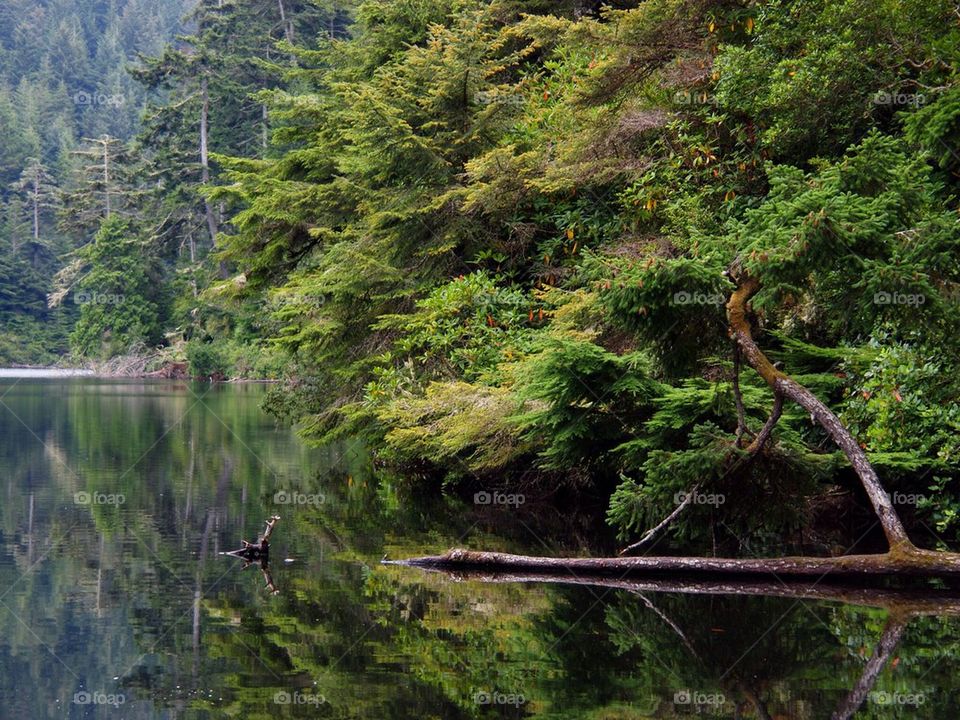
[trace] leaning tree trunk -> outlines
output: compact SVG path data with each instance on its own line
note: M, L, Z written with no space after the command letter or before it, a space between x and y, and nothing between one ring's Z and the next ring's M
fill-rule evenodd
M888 553L824 558L802 557L766 558L636 557L594 558L559 558L526 556L455 549L443 555L415 558L395 563L440 570L506 574L511 573L542 574L558 578L571 574L577 577L620 577L672 573L693 573L720 576L779 576L801 578L813 576L913 576L960 575L960 553L925 551L914 546L868 458L853 436L830 409L807 389L774 366L754 341L748 315L748 303L762 287L759 280L745 273L734 279L737 285L726 306L730 334L740 355L769 385L774 395L774 406L769 420L748 448L748 452L755 453L769 437L781 413L784 400L796 402L820 424L845 454L859 478L876 513L889 545ZM675 511L667 520L653 529L654 534L680 512Z
M727 304L727 311L730 333L741 353L753 369L757 371L775 393L795 402L804 408L827 432L844 453L855 470L878 517L890 547L891 553L908 552L915 550L892 504L867 456L856 440L827 405L814 396L810 391L782 372L776 369L754 341L747 316L748 302L760 289L760 282L755 278L745 275L739 279L738 286Z

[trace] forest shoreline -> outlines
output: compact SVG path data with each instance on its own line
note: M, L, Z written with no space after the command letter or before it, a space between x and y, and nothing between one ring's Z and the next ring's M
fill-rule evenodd
M193 377L188 374L180 374L172 371L172 367L187 364L170 362L164 364L155 371L131 371L115 368L111 362L85 362L76 363L45 365L32 365L12 363L5 366L0 366L0 371L27 371L39 373L47 372L61 374L71 377L86 377L102 379L131 379L184 380L230 384L277 384L282 382L278 379L250 377Z

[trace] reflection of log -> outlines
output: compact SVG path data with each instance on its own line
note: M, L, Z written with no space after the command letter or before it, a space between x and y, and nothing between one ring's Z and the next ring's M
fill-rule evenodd
M741 579L696 579L671 577L638 579L634 578L592 576L529 571L495 572L474 569L430 568L448 574L456 580L471 580L494 583L550 583L595 586L641 593L665 592L700 595L764 596L835 602L886 609L907 616L960 616L960 591L949 591L926 588L916 590L904 589L868 588L840 584L818 578L811 581L776 579L759 580ZM408 561L382 561L390 565L410 565Z
M265 531L256 543L251 543L245 540L242 541L243 547L237 550L226 552L224 554L245 559L249 562L260 561L269 561L269 540L276 524L280 518L279 516L272 516L266 523Z
M942 576L960 574L960 554L915 549L908 553L845 556L824 558L809 557L759 558L705 558L664 556L597 558L556 558L454 549L443 555L422 557L391 562L397 564L443 570L457 570L503 572L534 572L561 575L573 574L590 577L690 573L730 576L773 575L788 577L819 576L828 575L840 577L871 576Z
M472 580L494 583L552 583L595 586L628 591L639 596L642 602L668 625L678 636L693 658L702 664L702 660L681 628L653 604L644 594L655 592L744 596L763 596L834 602L887 609L890 615L880 639L859 680L831 716L831 720L850 720L861 706L901 640L910 618L925 616L960 616L960 591L946 591L926 588L917 590L877 589L839 585L817 580L812 582L790 581L738 581L730 580L650 579L640 580L604 577L580 577L570 574L527 572L501 573L497 572L442 569L434 567L436 571L449 573L457 581ZM760 719L772 717L756 693L741 682L737 689L742 692ZM384 564L411 565L408 561L383 561Z
M643 603L672 629L696 661L705 666L702 659L680 627L649 600L643 593L665 592L669 593L780 597L801 600L828 601L887 609L889 616L881 637L859 680L831 715L831 720L850 720L861 706L899 644L910 618L924 616L960 616L960 591L924 588L916 590L879 588L875 589L824 582L819 578L811 582L798 580L752 581L688 579L626 579L622 577L581 576L548 572L496 572L433 567L409 561L383 561L384 564L417 565L449 574L457 581L472 580L494 583L551 583L596 586L627 591L637 595ZM737 687L761 719L771 717L757 693L741 682Z

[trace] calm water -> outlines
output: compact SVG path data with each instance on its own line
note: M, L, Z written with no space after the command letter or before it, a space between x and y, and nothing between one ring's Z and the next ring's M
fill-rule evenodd
M960 718L956 679L960 619L934 614L886 630L886 609L808 599L685 594L550 583L486 583L380 564L380 559L432 553L456 546L552 554L579 552L588 528L537 502L510 509L412 496L401 482L375 478L368 458L360 445L312 451L259 410L262 387L103 381L89 378L0 378L0 716L14 718L440 718L519 717L614 719L687 717L828 718L839 707L859 718ZM274 536L270 573L219 554L255 537L273 513L282 516ZM844 700L859 683L858 698Z

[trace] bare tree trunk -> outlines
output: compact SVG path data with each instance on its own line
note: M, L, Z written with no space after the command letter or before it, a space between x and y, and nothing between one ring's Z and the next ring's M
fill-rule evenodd
M200 135L201 181L203 186L207 187L210 181L209 158L209 94L207 77L203 76L201 80L201 102ZM204 196L204 205L206 220L212 248L216 248L217 244L218 224L213 208L209 199ZM228 274L225 262L219 261L219 277L224 280Z
M294 40L294 30L292 21L288 20L283 0L278 0L278 3L282 26L283 26L285 38L289 44L293 44Z
M40 171L38 166L33 179L33 238L35 242L39 242L39 215L40 193Z
M209 163L209 103L208 80L204 76L201 80L201 102L200 135L201 180L203 185L207 186L210 180ZM204 202L206 218L212 246L216 246L216 236L218 232L217 222L210 201L205 198Z
M265 156L269 141L269 129L268 124L269 118L267 105L262 105L262 131L261 144Z
M109 155L109 144L105 136L102 143L103 145L103 171L104 181L105 203L105 214L106 218L110 218L111 214L110 178Z

